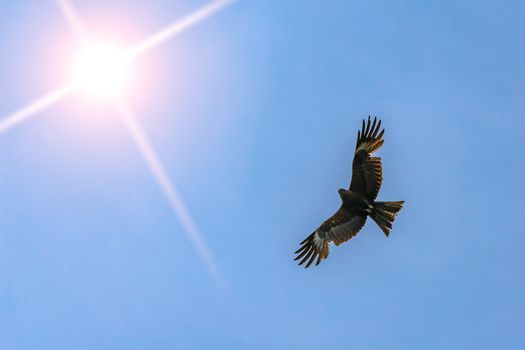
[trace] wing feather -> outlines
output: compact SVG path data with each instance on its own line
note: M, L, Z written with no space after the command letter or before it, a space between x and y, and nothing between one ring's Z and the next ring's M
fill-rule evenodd
M329 246L332 241L337 245L347 241L356 235L366 222L366 216L353 215L342 207L333 215L327 220L314 232L305 239L301 244L302 246L294 253L299 255L294 260L301 260L299 266L306 262L305 268L308 268L317 258L316 265L318 265L322 259L326 259L329 254Z
M352 177L350 186L350 190L363 194L367 198L373 200L377 197L379 191L382 183L382 167L381 158L370 156L383 145L384 141L382 138L384 134L384 128L380 133L381 123L375 116L372 124L370 116L367 123L363 120L361 131L358 131L358 137L352 167Z

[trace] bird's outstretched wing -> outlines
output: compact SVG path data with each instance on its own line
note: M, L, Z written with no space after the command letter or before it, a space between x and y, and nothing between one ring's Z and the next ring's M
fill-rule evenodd
M382 181L382 165L380 157L371 157L371 155L383 145L384 141L382 138L384 134L384 129L378 134L381 124L381 120L377 121L375 116L372 124L369 116L366 125L364 119L362 123L362 129L358 131L358 135L352 167L352 177L350 187L351 191L360 193L370 200L375 200L380 189Z
M308 261L304 268L308 268L317 257L316 266L323 259L327 258L329 254L329 243L333 242L338 245L354 237L360 230L366 222L366 216L354 215L341 207L338 211L327 220L314 232L301 243L301 248L294 253L298 254L295 260L303 259L298 263L300 265Z

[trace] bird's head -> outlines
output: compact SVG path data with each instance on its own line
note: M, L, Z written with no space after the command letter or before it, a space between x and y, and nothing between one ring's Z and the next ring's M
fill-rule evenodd
M351 194L351 190L350 192L349 189L340 188L339 190L338 188L338 193L341 199L344 201L350 198Z

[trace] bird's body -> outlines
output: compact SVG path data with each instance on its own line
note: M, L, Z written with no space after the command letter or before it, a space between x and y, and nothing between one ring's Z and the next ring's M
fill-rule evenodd
M381 124L375 117L372 124L369 116L367 125L363 119L362 130L358 132L358 137L352 167L352 180L348 190L342 189L338 191L342 201L341 206L336 213L324 222L309 236L301 244L301 248L296 252L297 256L295 260L303 259L299 262L299 266L308 260L305 267L309 267L317 257L316 266L329 255L329 245L332 241L336 246L350 239L357 234L364 225L368 216L372 218L388 237L394 219L402 206L404 201L392 202L376 202L375 200L381 186L382 178L382 169L381 158L370 156L385 143L382 138L384 134L384 129L378 134Z

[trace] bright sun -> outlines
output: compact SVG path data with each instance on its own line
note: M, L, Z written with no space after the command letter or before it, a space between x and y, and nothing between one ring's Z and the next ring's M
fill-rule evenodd
M122 94L126 84L129 80L130 76L130 65L129 61L122 51L113 46L106 44L97 43L87 45L82 49L76 61L74 68L75 81L80 89L89 94L98 97L113 98Z

